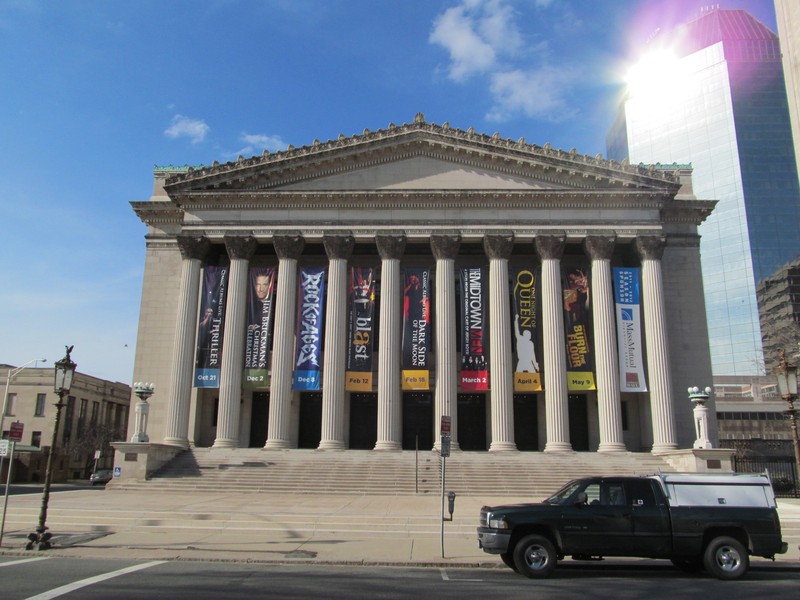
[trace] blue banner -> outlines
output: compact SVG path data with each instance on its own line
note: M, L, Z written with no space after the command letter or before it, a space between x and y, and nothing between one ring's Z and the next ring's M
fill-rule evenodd
M295 366L293 381L293 389L300 391L317 391L321 389L321 372L322 340L324 321L325 275L326 269L322 267L304 267L300 269L298 287L298 307L296 327L296 336L297 342Z
M220 371L225 320L225 313L227 290L227 280L228 266L207 265L204 270L203 288L198 325L194 382L194 388L218 388Z
M641 326L641 313L639 274L639 268L613 268L614 290L617 325L617 336L620 380L621 392L642 392L647 391L642 353Z

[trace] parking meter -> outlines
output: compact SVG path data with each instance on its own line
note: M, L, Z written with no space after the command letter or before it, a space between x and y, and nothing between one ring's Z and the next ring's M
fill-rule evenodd
M456 496L455 492L449 490L448 495L448 508L450 515L451 520L452 520L452 516L454 512L454 505Z

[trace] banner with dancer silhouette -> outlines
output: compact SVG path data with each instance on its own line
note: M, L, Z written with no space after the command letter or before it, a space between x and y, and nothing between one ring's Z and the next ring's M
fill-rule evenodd
M514 349L516 356L516 364L514 372L514 392L520 392L542 391L542 371L538 357L538 351L540 347L539 322L540 307L539 302L539 268L518 268L512 270L512 288L511 293L513 305L513 316Z
M372 392L373 335L375 298L375 270L370 267L350 267L348 350L345 378L345 390Z
M220 382L219 378L220 374L226 309L228 266L207 265L204 270L203 285L198 324L194 378L193 382L195 388L219 388Z
M295 367L293 379L293 390L308 391L317 391L321 389L321 372L322 338L324 330L325 267L302 267L299 272L296 335L297 339Z

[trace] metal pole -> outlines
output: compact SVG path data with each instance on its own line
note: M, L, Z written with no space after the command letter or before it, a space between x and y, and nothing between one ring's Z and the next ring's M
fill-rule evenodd
M36 533L29 534L30 543L26 545L26 549L32 549L34 544L38 543L38 550L50 549L51 545L49 541L50 536L46 534L46 522L52 476L54 455L56 454L56 444L62 409L64 405L63 400L64 392L59 392L59 402L55 405L57 409L52 441L47 463L42 501Z
M11 480L14 461L14 452L16 442L10 442L11 451L9 460L9 464L5 488L2 518L0 521L0 546L1 548L4 534L4 530L7 507L9 491L9 485Z
M800 485L800 442L798 438L797 416L797 412L794 407L794 398L789 398L787 401L789 405L789 417L794 449L795 465L795 486Z
M441 508L441 555L443 559L445 557L444 550L444 525L445 519L444 498L446 463L446 459L443 455L441 458L442 464L441 487L441 496L440 500Z

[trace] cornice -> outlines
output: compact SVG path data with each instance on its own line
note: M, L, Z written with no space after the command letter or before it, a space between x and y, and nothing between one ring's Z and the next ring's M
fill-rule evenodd
M559 170L568 176L603 181L608 185L678 188L678 178L668 165L632 165L580 154L574 149L568 152L552 148L549 143L542 146L527 143L523 137L518 140L501 138L498 132L492 135L476 133L473 128L463 130L426 122L423 115L418 114L413 123L397 126L392 123L386 128L346 137L342 134L335 140L324 142L315 139L312 144L298 148L291 146L285 151L246 158L240 155L237 160L222 164L216 161L210 166L192 167L169 176L164 187L169 194L189 189L216 189L246 185L264 188L300 181L309 177L318 177L374 164L380 164L380 160L394 160L413 149L415 157L423 147L438 156L456 153L480 166L491 163L492 169L511 173L525 165L525 176L530 176L530 166Z

